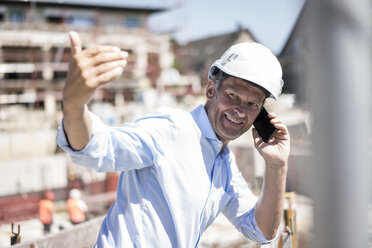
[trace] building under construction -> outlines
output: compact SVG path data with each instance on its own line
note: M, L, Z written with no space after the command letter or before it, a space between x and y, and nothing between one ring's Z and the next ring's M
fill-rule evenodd
M141 97L141 90L159 87L159 76L173 65L173 56L170 44L170 36L151 33L147 27L147 19L150 14L165 10L167 6L133 4L116 1L105 3L101 1L85 1L73 0L57 1L35 0L30 1L2 0L0 4L0 170L0 185L2 189L0 195L0 223L37 216L37 205L43 191L49 189L55 190L57 199L65 199L69 188L80 187L88 193L100 193L115 189L115 185L107 185L107 181L115 183L115 174L99 175L75 168L64 153L59 153L55 141L56 131L60 121L62 89L68 70L68 64L71 53L68 32L73 30L78 32L85 47L97 44L113 45L129 52L128 63L123 75L101 88L94 98L100 102L108 102L119 105Z
M138 4L126 4L121 1L112 1L103 4L99 1L26 1L4 0L0 4L0 105L16 103L34 107L46 107L50 99L61 100L61 89L67 73L70 54L68 31L73 30L79 32L84 46L88 47L94 44L105 44L117 46L129 52L128 65L123 75L104 88L100 94L96 96L106 101L114 101L115 97L123 95L129 100L135 98L139 87L149 86L156 87L157 80L162 70L169 68L174 63L170 47L169 36L151 34L147 28L147 19L149 14L165 10L164 6L142 6Z

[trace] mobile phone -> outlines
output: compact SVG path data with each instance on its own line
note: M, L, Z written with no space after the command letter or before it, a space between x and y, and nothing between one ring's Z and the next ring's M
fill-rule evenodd
M256 129L257 130L259 135L266 144L269 140L270 140L277 130L273 124L269 121L272 120L268 117L268 113L265 108L262 108L259 114L255 120L253 124Z

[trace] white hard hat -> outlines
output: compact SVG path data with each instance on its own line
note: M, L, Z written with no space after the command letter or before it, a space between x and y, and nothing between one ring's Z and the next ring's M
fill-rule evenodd
M214 62L209 71L209 80L214 73L214 68L216 67L229 75L249 81L260 86L269 92L271 98L277 99L281 92L284 82L282 79L282 69L280 64L275 55L269 49L262 45L254 42L244 42L231 46L219 59Z
M79 199L81 197L81 193L78 189L74 188L69 192L69 193L70 198Z

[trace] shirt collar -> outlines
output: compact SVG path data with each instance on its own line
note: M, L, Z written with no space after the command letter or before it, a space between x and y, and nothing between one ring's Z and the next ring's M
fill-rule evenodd
M191 114L194 119L194 120L200 129L204 137L211 140L212 140L216 141L211 143L215 143L214 148L217 155L220 151L222 143L218 138L215 133L212 127L207 114L203 105L200 105L190 112L192 113ZM224 156L230 153L228 146L226 146L222 153Z
M202 132L203 136L209 139L213 139L218 140L218 139L212 127L207 114L203 105L200 105L190 112L195 121L198 126Z

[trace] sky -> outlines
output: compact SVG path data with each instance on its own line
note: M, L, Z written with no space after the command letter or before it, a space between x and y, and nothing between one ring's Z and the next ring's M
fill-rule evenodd
M174 38L182 44L192 40L200 39L235 31L239 25L249 30L257 41L267 46L276 54L280 52L289 36L292 29L295 24L298 17L304 4L305 0L228 0L168 0L159 2L168 4L173 7L168 11L161 13L153 14L149 20L149 25L150 29L156 32L167 32L172 31Z

